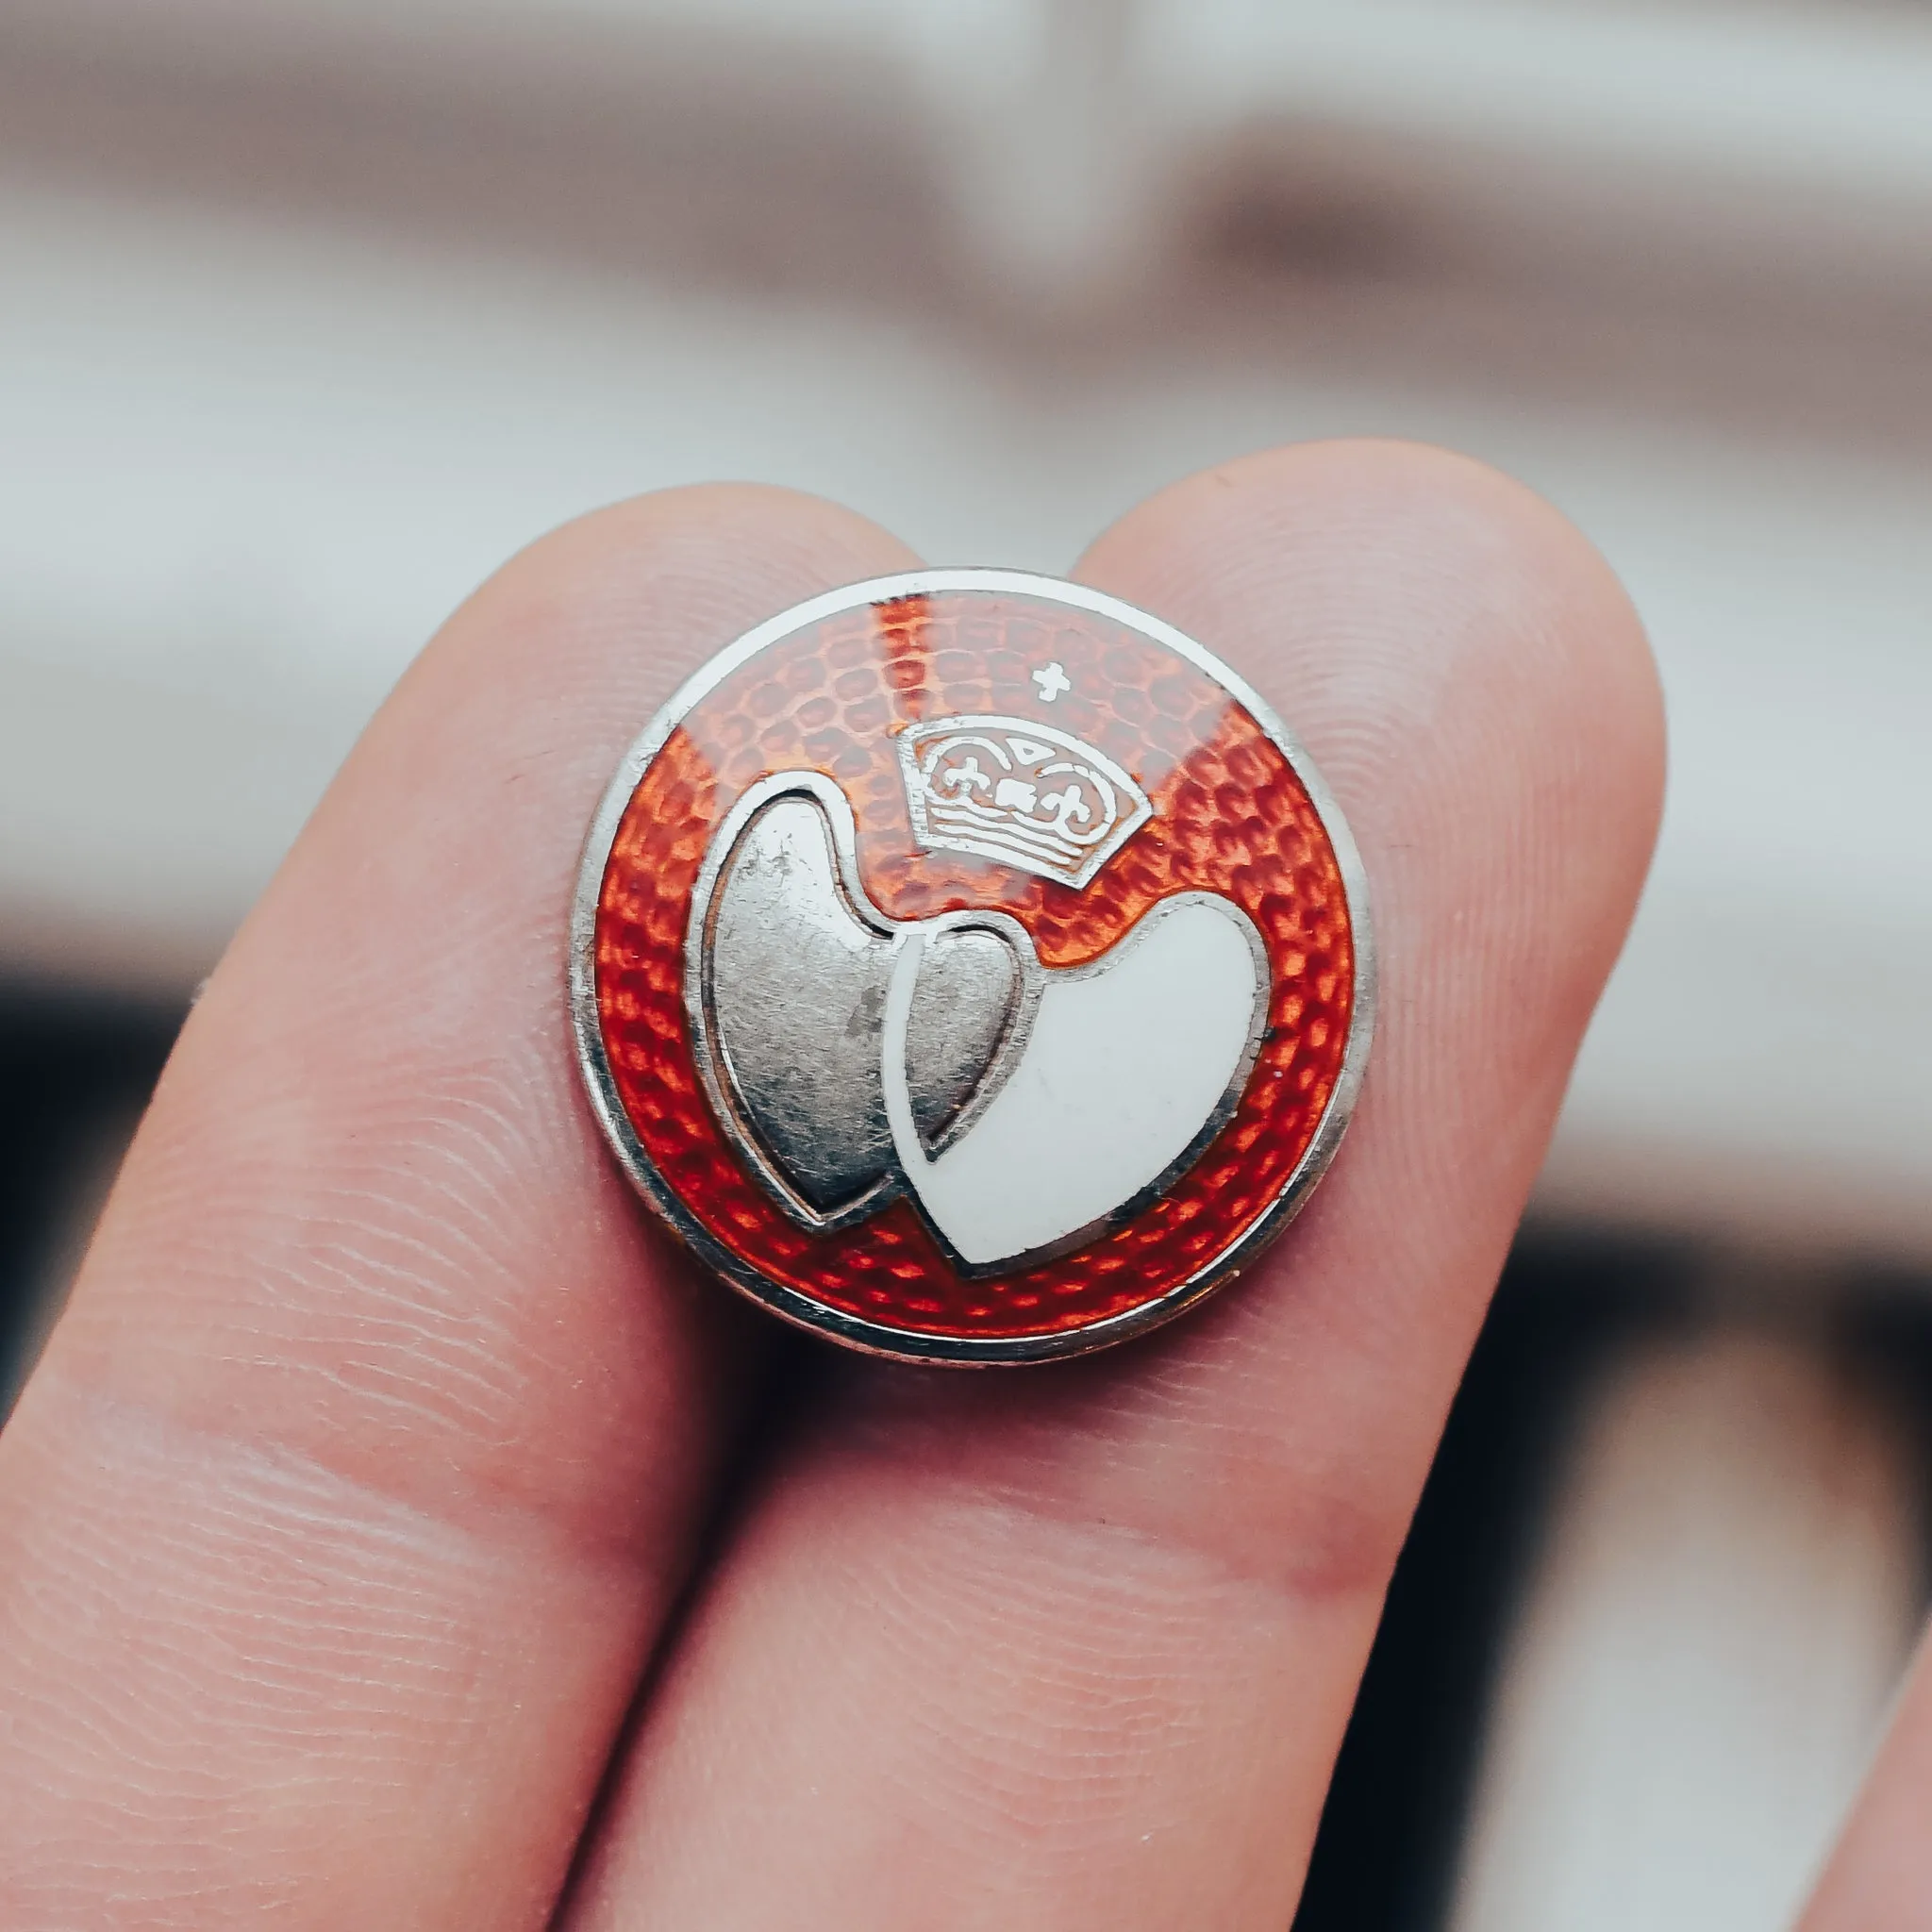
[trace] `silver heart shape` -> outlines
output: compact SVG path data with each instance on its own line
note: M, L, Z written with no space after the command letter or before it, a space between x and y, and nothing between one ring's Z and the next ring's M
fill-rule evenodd
M824 805L811 791L789 791L758 806L732 839L708 897L702 984L704 1013L719 1092L802 1218L815 1224L845 1219L871 1203L895 1165L880 1075L879 1047L886 998L905 937L866 905L862 912L844 888ZM932 1155L948 1145L1016 1038L1023 1013L1021 967L1009 940L980 925L942 931L925 947L908 1008L906 1052L911 1114L921 1144Z

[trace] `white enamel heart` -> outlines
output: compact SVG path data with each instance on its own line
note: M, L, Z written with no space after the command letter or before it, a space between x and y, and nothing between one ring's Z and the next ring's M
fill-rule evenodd
M987 1269L1058 1251L1084 1240L1182 1165L1225 1120L1239 1098L1264 1028L1270 986L1266 956L1253 922L1229 901L1208 893L1186 893L1159 903L1108 953L1086 967L1045 973L1021 1058L968 1131L935 1157L928 1156L916 1129L907 1071L908 1026L924 941L914 929L895 959L882 1027L881 1070L887 1114L898 1160L925 1215L968 1266Z

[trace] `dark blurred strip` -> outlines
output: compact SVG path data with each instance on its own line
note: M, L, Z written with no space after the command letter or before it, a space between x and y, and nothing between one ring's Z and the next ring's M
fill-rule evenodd
M1624 1337L1682 1303L1688 1258L1668 1249L1543 1235L1520 1239L1467 1370L1396 1574L1332 1786L1294 1932L1426 1932L1441 1924L1457 1872L1470 1779L1506 1617L1535 1543L1577 1397L1597 1364Z
M0 980L0 1417L8 1411L64 1292L95 1215L185 1015L179 1006L18 980Z

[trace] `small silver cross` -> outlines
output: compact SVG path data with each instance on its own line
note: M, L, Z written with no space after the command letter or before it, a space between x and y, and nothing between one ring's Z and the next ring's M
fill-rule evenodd
M1072 681L1067 675L1061 663L1056 660L1030 675L1040 689L1041 700L1049 705L1060 694L1073 689Z

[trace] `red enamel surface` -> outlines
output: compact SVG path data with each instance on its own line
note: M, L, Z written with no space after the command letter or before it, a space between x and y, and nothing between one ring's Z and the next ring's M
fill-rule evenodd
M604 1039L617 1091L641 1142L665 1181L719 1240L768 1275L829 1307L906 1331L1013 1339L1081 1327L1155 1300L1224 1253L1274 1201L1313 1136L1341 1067L1353 995L1353 954L1342 880L1317 812L1279 749L1216 681L1170 650L1109 620L1019 594L960 591L844 612L772 644L694 706L646 771L619 826L605 875L595 932L596 988ZM713 1119L691 1058L683 1004L684 942L692 889L713 830L750 784L774 772L804 767L841 783L858 817L862 882L884 913L904 920L966 908L1005 909L1024 924L1048 968L1080 963L1108 949L1158 899L1191 889L1225 893L1256 920L1274 974L1269 1032L1234 1118L1192 1170L1134 1222L1077 1253L1009 1276L965 1280L950 1267L905 1200L834 1236L804 1233L740 1166ZM924 718L979 712L1035 719L1074 732L1136 774L1157 812L1082 891L966 855L918 851L896 763L895 732ZM1063 664L1074 689L1048 706L1028 675L1052 659Z

